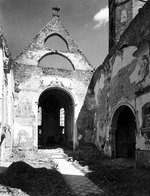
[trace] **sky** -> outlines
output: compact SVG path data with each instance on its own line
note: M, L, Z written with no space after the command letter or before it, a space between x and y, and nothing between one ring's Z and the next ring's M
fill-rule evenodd
M108 13L107 0L0 0L0 19L3 26L5 35L12 57L14 57L21 52L41 29L51 20L52 16L52 7L56 5L61 8L60 14L60 18L63 24L68 30L74 39L77 43L79 47L90 62L95 68L102 64L103 61L108 53Z

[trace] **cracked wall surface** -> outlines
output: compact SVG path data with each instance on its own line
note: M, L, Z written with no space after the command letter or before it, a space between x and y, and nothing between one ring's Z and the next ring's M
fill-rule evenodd
M147 2L135 19L130 23L129 28L126 29L117 45L111 50L109 54L106 58L102 66L98 68L94 74L94 94L95 106L94 123L96 130L96 135L95 142L100 149L104 151L105 154L111 157L113 153L114 140L113 138L114 136L112 124L113 124L113 117L118 108L122 106L128 106L133 112L135 116L136 120L136 159L141 163L142 159L145 164L150 164L150 134L149 129L143 131L143 124L142 109L145 104L150 102L150 50L149 46L150 30L150 23L148 18L150 17L150 3Z
M52 17L52 19L41 31L40 33L36 35L32 42L15 58L13 63L14 67L15 89L15 119L14 130L15 128L14 137L14 146L23 147L37 147L37 111L39 98L42 92L47 89L54 88L58 88L69 94L73 98L74 104L74 118L73 127L72 140L75 147L78 143L78 139L77 137L79 129L82 129L83 125L83 122L78 122L79 114L86 117L86 114L81 114L81 109L84 103L84 100L87 95L88 87L93 73L92 72L93 69L91 65L78 47L76 43L71 36L66 28L62 24L58 15ZM39 62L48 55L52 55L54 54L60 55L68 60L73 68L72 70L68 70L63 68L57 68L57 65L53 67L46 67ZM65 42L67 46L64 51L55 50L55 48L49 48L45 46L45 43L48 38L53 36L57 36ZM89 110L88 105L85 111ZM78 124L80 124L78 129Z
M11 65L11 57L2 28L0 26L0 161L4 161L7 159L8 159L11 154L12 148L13 128L13 109L14 97L13 84L14 82L13 77L13 73Z

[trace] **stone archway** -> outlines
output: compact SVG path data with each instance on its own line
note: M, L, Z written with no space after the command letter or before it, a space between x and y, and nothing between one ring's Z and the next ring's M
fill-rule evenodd
M112 137L113 155L117 158L128 158L135 159L135 149L136 139L135 135L136 131L136 119L134 114L130 107L123 105L124 106L120 106L115 112L112 119Z
M47 88L44 92L42 92L39 98L38 107L38 148L50 148L56 146L56 145L63 146L73 147L74 124L74 100L71 94L67 91L63 89L57 87Z

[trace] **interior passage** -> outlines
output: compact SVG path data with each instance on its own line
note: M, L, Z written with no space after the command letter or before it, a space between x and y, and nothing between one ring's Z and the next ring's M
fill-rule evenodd
M69 146L73 144L73 137L74 117L74 102L72 98L68 93L61 89L57 88L50 88L42 93L39 99L38 112L38 148L44 148L51 147L55 145L62 145L64 146L68 145Z
M118 114L118 118L115 120L117 121L116 124L117 125L116 128L115 138L116 144L116 157L129 158L135 158L135 146L136 140L135 142L136 122L135 117L133 113L129 107L125 106L126 107L122 107Z

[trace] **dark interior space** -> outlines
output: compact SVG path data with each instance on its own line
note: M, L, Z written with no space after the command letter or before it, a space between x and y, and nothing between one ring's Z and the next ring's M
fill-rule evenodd
M74 109L74 105L72 97L66 92L63 90L59 88L50 88L42 93L39 99L38 112L38 148L51 148L57 145L62 146L64 146L71 145L73 138Z
M124 107L120 112L117 121L117 127L115 135L116 151L116 157L119 158L135 158L135 145L136 141L135 140L136 124L135 117L133 113L129 107Z

